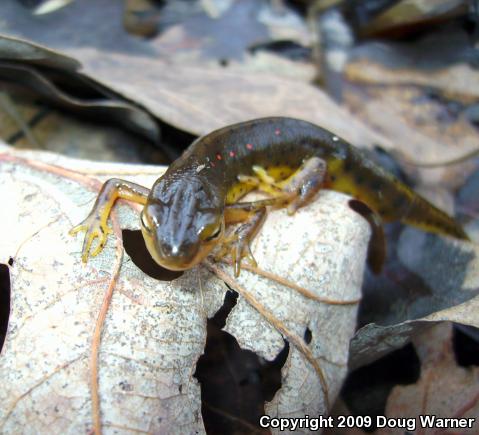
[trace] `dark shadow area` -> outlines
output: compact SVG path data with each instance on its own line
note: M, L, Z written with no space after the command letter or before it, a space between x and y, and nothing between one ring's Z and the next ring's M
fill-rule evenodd
M201 384L202 414L206 432L210 435L233 433L270 433L258 425L260 416L264 414L264 403L271 400L276 392L281 386L281 369L286 361L289 351L289 344L285 341L285 347L272 362L265 360L249 350L242 350L233 336L221 330L224 326L228 315L236 304L238 296L236 292L228 291L225 296L225 300L223 305L213 318L208 320L207 331L207 339L204 353L198 361L195 376Z
M11 291L10 280L9 267L4 264L0 264L0 350L2 349L3 345L5 339L8 326L9 317L10 313L10 299ZM10 258L9 263L11 265L13 265L13 260L14 259Z
M170 281L179 277L184 273L181 271L171 271L160 266L153 260L148 251L144 242L144 240L140 230L132 231L134 230L122 230L123 244L125 250L132 260L134 264L150 277L163 281Z
M363 298L359 307L358 326L360 328L369 323L376 323L382 326L393 325L407 320L418 319L432 313L465 302L478 294L478 289L463 288L468 266L474 259L474 254L458 247L443 238L413 228L394 223L384 226L387 243L387 256L381 275L375 275L366 269L362 286Z
M388 255L383 272L379 275L375 275L371 271L366 270L363 281L362 291L363 295L359 308L358 319L358 329L370 323L376 323L383 326L396 324L408 319L408 308L421 298L432 298L434 293L432 289L426 284L422 278L405 267L398 259L393 251L392 255Z
M415 383L419 379L420 373L420 361L412 344L408 344L402 348L395 351L369 365L362 367L349 374L343 387L340 395L348 407L352 415L356 416L367 415L372 417L373 425L375 424L376 416L385 414L386 401L393 387L397 385L405 385ZM373 426L366 431L370 432L374 431L377 427Z
M159 144L160 147L167 157L172 161L176 160L182 153L193 141L197 139L197 136L174 127L166 123L162 122L159 125L161 129L161 140ZM144 162L148 164L152 162Z
M265 51L274 53L294 61L309 61L312 57L312 49L304 46L294 41L288 40L274 40L276 41L261 42L252 44L248 49L250 53L254 54L259 51Z
M304 335L304 337L303 337L306 344L310 344L312 340L312 331L311 331L308 326L305 330Z
M453 333L453 348L455 355L457 364L464 367L475 366L479 366L479 329L471 326L454 324Z
M70 116L101 127L119 128L132 135L132 139L137 141L145 156L142 160L146 163L167 164L174 160L195 140L196 136L158 120L123 99L119 98L117 94L109 89L94 82L88 78L63 68L53 66L11 61L1 61L0 66L0 81L13 85L34 100L40 109L35 114L28 122L28 126L33 128L49 115L50 109L54 109L65 113ZM14 144L23 137L23 131L18 131L6 138L8 143ZM154 148L160 149L162 153L153 153Z

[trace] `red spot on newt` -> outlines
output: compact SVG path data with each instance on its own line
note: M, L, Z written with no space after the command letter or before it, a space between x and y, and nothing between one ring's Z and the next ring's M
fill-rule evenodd
M253 145L251 143L247 143L246 146L246 148L250 150L253 149Z
M216 158L217 160L221 160L222 158L221 154L217 153L219 154L216 154Z
M274 133L276 134L274 135L280 135L281 134L281 130L280 129L276 129Z
M235 157L235 152L234 151L230 151L229 153L230 157Z

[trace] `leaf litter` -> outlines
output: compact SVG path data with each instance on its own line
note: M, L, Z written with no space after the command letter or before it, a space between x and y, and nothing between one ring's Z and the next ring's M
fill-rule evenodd
M304 83L295 87L291 80L267 72L244 78L244 68L226 68L209 65L203 74L201 63L177 64L155 64L145 57L137 59L126 53L111 53L101 49L70 49L65 50L84 64L82 72L114 90L113 95L121 95L142 105L150 113L185 130L198 134L207 132L218 126L256 116L270 115L272 108L281 107L281 114L303 117L333 130L358 145L380 144L386 148L401 150L404 155L420 157L422 162L438 162L437 156L454 158L477 145L477 133L466 124L462 116L452 122L448 117L444 126L436 130L430 128L437 113L436 107L426 102L433 108L410 117L408 109L423 96L414 86L425 84L424 77L434 78L433 85L448 98L453 96L469 102L470 94L454 77L466 77L466 82L477 79L475 72L463 65L431 76L408 70L406 75L372 64L355 75L359 62L349 65L350 78L377 85L375 90L369 92L370 101L359 100L361 104L351 99L347 102L367 124L362 123L315 88ZM457 243L431 235L425 236L409 228L401 238L399 258L404 264L400 270L403 289L409 292L404 303L389 303L386 310L377 309L374 320L365 324L357 333L352 344L350 366L356 367L378 358L393 349L400 347L429 326L432 320L451 320L477 325L477 250L474 245ZM456 188L475 167L468 163L457 169L409 172L426 184L445 183ZM292 388L292 394L286 394L295 381L290 378L287 385L283 378L283 387L271 404L276 411L288 410L284 403L293 403L306 409L310 394L307 390L303 401ZM434 271L448 273L452 257L457 260L454 267L461 272L457 279L434 279ZM267 350L258 351L271 356L284 344L277 333L277 340L263 340ZM229 318L239 317L237 323L248 327L226 326L238 331L238 335L256 331L233 310ZM290 368L297 365L297 353L291 352L283 369L283 377L288 377ZM145 296L115 288L116 292L138 302L144 300ZM220 101L207 94L207 88L222 89ZM80 168L94 177L109 170ZM120 79L126 74L134 78L132 87ZM121 391L131 391L132 384L120 381ZM262 317L243 300L242 306L250 310L252 316ZM136 175L137 167L120 169L124 173ZM468 140L457 143L454 138L465 132ZM301 106L300 112L290 112L291 106ZM255 336L243 339L246 348ZM286 396L292 402L274 402ZM419 123L426 113L426 128ZM400 108L395 107L398 95L402 101ZM97 257L98 264L111 267L112 262L105 264ZM432 249L430 254L421 251L425 246ZM142 77L143 71L151 71L148 77ZM264 319L252 323L264 326ZM291 331L302 337L301 329ZM365 309L370 312L376 305L372 304ZM103 299L97 295L97 308ZM313 99L319 101L318 105L308 103ZM393 89L386 89L384 83L391 84ZM91 204L91 198L85 198L85 204ZM125 206L119 214L129 212ZM411 241L417 250L407 246ZM150 99L151 90L158 92ZM24 229L34 225L29 221ZM384 293L383 298L387 300L390 295ZM100 277L98 283L107 283ZM74 223L83 218L80 214ZM233 100L235 107L228 105Z
M447 429L427 427L423 415L433 416L437 419L460 418L474 418L475 422L479 417L479 369L475 367L466 368L458 366L455 357L452 344L452 325L449 321L436 324L414 338L413 342L421 361L421 376L416 384L395 387L388 399L386 407L386 415L391 418L410 417L405 423L415 427L422 435L429 435L443 433L448 433ZM404 428L388 429L378 430L377 434L404 434ZM472 427L459 430L464 434L474 433L478 431ZM410 419L416 420L413 424Z

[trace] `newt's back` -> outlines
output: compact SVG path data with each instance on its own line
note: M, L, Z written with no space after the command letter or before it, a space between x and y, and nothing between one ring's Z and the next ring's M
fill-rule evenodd
M231 190L237 182L238 175L249 175L253 173L252 168L256 165L263 167L273 178L284 179L296 171L303 162L313 157L318 157L327 163L327 174L325 187L348 194L364 202L386 222L400 221L428 231L464 239L468 237L459 225L449 216L431 204L382 168L364 156L359 150L329 131L306 121L282 117L270 117L234 124L215 131L198 139L186 152L183 156L171 165L166 175L177 178L179 174L186 173L204 179L205 183L212 185L221 190L216 198L219 205L227 197L227 203L236 202L237 194L232 195ZM197 167L205 169L196 174Z

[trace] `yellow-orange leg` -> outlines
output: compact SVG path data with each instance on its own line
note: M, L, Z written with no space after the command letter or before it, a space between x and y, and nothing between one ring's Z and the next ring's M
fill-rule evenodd
M279 196L284 194L283 189L278 186L274 178L270 176L266 170L262 167L256 165L252 168L255 174L254 176L239 175L238 179L241 183L245 185L263 192L275 197Z
M257 233L264 221L266 216L266 206L272 205L276 205L277 200L273 198L252 202L248 202L232 204L225 207L225 223L230 224L235 224L240 223L240 226L224 238L220 251L216 254L216 258L221 258L227 254L231 255L234 266L234 272L235 276L239 275L241 268L241 263L244 257L253 267L257 265L250 248L250 243Z
M293 215L297 209L305 205L312 200L314 196L320 189L323 185L326 176L327 166L325 161L317 157L313 157L303 162L304 163L297 171L284 181L278 183L278 187L282 188L283 191L293 196L292 200L288 206L288 214Z
M321 188L326 177L327 165L325 161L317 157L313 157L304 161L300 168L289 177L281 181L277 181L269 175L267 170L260 166L253 166L254 176L238 176L240 182L247 184L276 198L282 198L282 201L277 202L275 206L284 206L287 200L288 212L291 216L299 208L307 204Z
M85 231L85 236L82 251L82 262L87 263L90 254L93 257L99 254L106 244L108 234L113 231L107 224L108 219L115 201L119 198L145 205L149 193L149 189L135 183L124 180L113 178L104 183L98 195L94 205L90 213L84 221L70 230L69 234L73 235L81 231ZM99 239L97 245L91 254L90 251L93 241L97 238Z
M235 276L239 275L242 259L246 258L250 263L256 266L256 262L251 252L250 243L263 223L266 215L266 206L281 207L288 207L288 213L292 214L300 207L308 203L323 184L326 173L326 162L319 158L313 157L304 162L298 170L288 178L280 182L276 182L265 169L259 166L253 166L254 176L238 176L239 182L249 186L253 186L259 190L271 195L272 198L257 201L232 204L225 207L225 223L242 223L235 231L225 237L222 248L216 256L221 257L230 252L234 264Z

